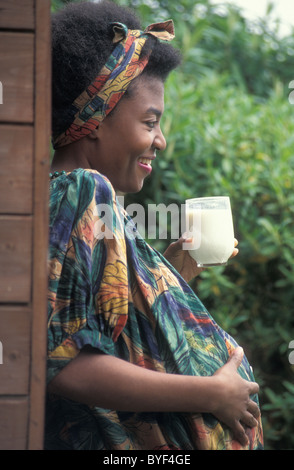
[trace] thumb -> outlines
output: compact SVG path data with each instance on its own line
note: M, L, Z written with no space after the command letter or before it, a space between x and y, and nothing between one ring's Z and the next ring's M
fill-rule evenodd
M191 243L192 239L187 237L187 233L183 233L179 239L175 241L170 244L167 250L170 254L175 253L182 250L185 243Z
M239 346L235 349L234 350L230 357L228 361L228 363L230 363L237 369L241 364L243 359L244 353L244 352L243 348Z
M181 248L181 249L186 250L193 249L194 247L194 240L192 236L189 232L184 232L178 241L179 244L180 242Z
M180 252L181 252L182 246L182 242L179 240L176 241L171 243L167 248L164 253L164 255L167 259L171 261L173 258L177 257Z
M187 242L188 243L192 241L193 240L192 236L188 232L184 232L180 237L175 243L176 244L180 246L180 248L183 244L183 243Z

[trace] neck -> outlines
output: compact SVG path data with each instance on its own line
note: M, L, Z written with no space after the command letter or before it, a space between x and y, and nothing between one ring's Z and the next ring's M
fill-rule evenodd
M51 171L63 171L61 170L69 171L73 171L74 169L81 168L91 169L92 167L88 158L87 159L86 142L82 139L78 141L59 148L55 152L52 160L51 167Z

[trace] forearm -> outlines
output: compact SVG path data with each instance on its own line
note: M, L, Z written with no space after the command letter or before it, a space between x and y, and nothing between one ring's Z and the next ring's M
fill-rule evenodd
M64 396L78 402L121 411L160 412L214 412L217 391L214 383L215 377L196 377L168 374L147 370L111 356L94 353L81 353L57 375L49 385L49 392Z
M220 421L228 425L242 445L247 445L248 441L245 431L246 426L253 427L258 425L259 409L256 403L250 399L250 395L257 393L259 388L256 383L249 382L241 378L237 371L241 363L243 355L241 348L237 348L232 355L227 363L211 377L199 377L168 374L148 370L114 357L97 353L82 352L65 367L48 385L48 392L53 393L78 402L119 411L142 412L206 412L214 414Z

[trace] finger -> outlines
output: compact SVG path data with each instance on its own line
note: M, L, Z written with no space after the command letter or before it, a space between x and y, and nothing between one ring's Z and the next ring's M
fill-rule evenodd
M183 233L182 235L177 241L173 242L170 244L168 249L170 250L177 251L182 249L184 243L189 243L189 244L193 242L193 238L188 236L188 234L187 233Z
M240 251L236 248L234 248L234 249L231 256L230 257L230 258L234 258L239 252Z
M247 409L256 419L259 418L260 414L261 414L258 405L253 401L251 399L248 405Z
M252 428L257 426L258 425L258 421L255 418L249 411L245 412L241 419L242 423L246 426Z
M181 249L185 250L189 250L194 249L194 239L188 232L184 232L178 241L180 244Z
M243 447L249 444L249 440L247 436L244 428L240 422L238 420L235 425L233 429L233 434L236 440L237 439Z
M257 394L259 391L259 385L255 382L250 382L250 395Z
M230 258L234 258L239 252L239 250L240 249L236 248L238 244L238 241L235 237L234 240L234 248L231 256L230 257Z
M186 242L187 243L192 243L193 241L193 236L187 232L184 232L180 238L179 241L182 243Z
M184 232L181 236L179 240L185 241L190 240L193 238L191 234L188 232Z
M239 347L237 347L233 352L230 357L228 361L228 363L232 364L237 369L241 364L243 359L244 353L243 348Z

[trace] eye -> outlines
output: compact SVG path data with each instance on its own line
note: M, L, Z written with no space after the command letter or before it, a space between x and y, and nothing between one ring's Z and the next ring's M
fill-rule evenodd
M158 121L146 121L146 125L151 129L153 129L155 126L157 122Z

